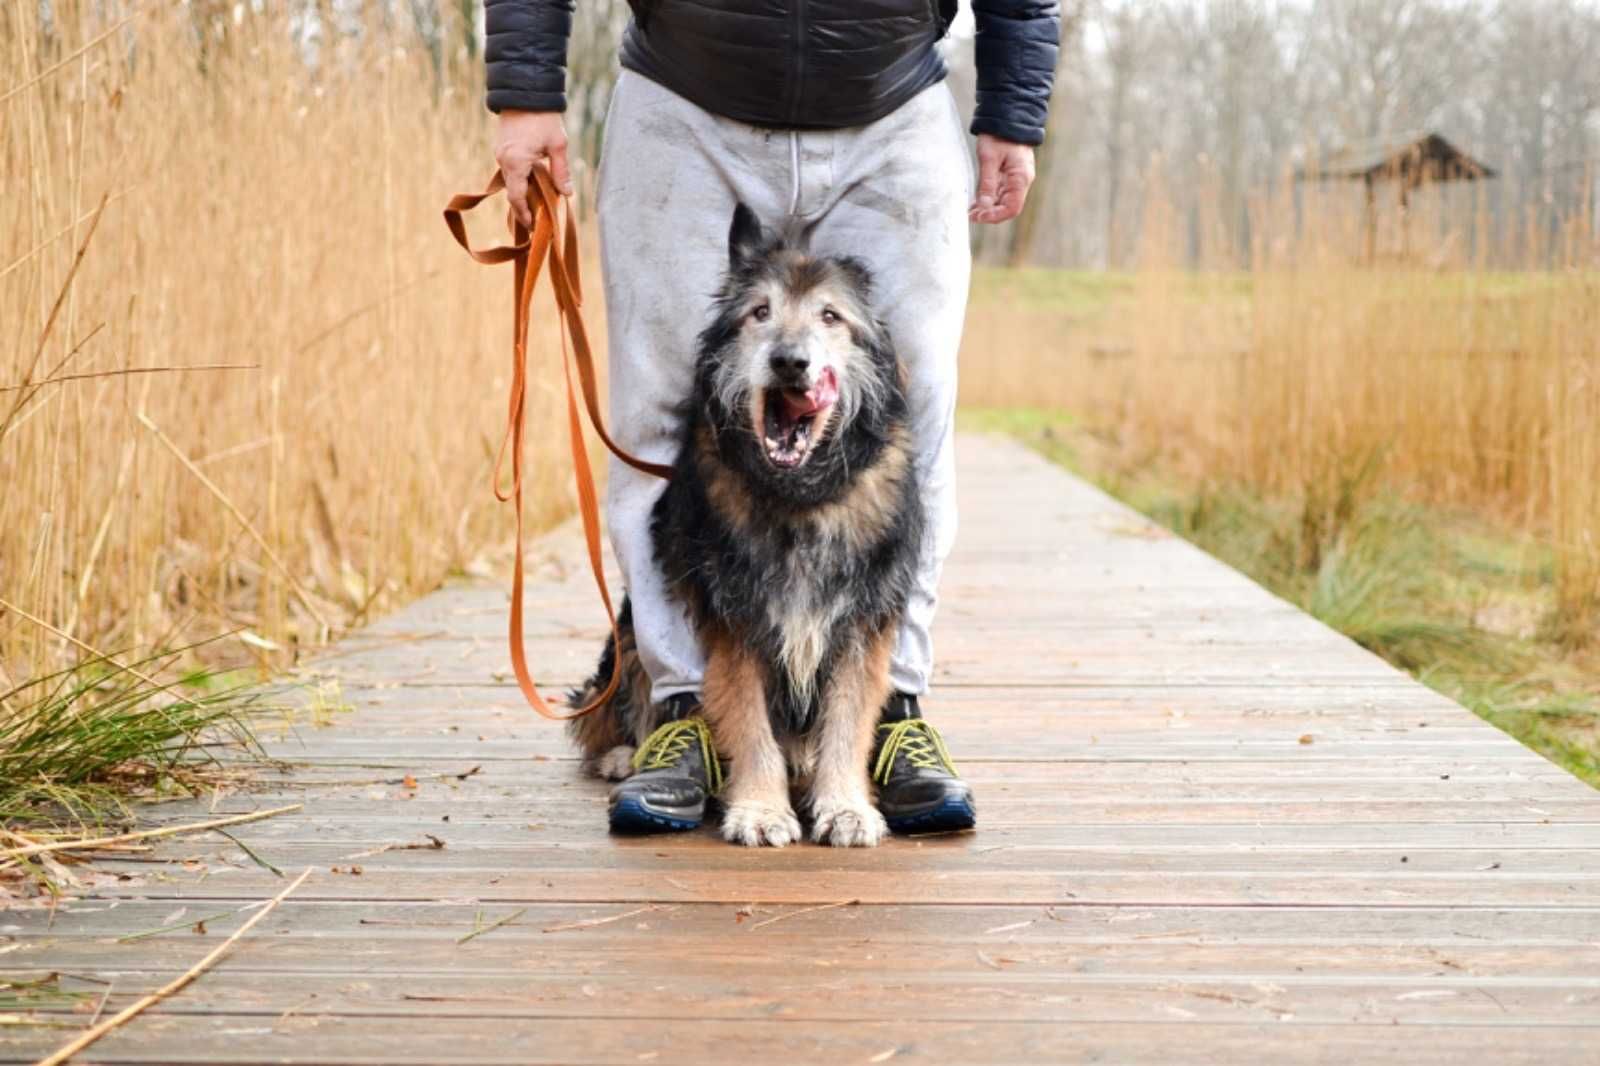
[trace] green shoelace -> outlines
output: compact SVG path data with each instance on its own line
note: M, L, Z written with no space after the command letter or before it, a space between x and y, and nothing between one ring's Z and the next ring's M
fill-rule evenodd
M673 768L694 744L698 743L706 769L709 793L715 795L721 791L723 780L722 770L714 747L709 729L704 720L698 716L665 723L653 732L635 754L633 764L636 771Z
M877 726L880 732L888 731L882 743L873 771L873 780L880 784L887 784L897 756L903 752L912 766L921 769L943 769L953 775L957 773L954 763L937 730L924 719L906 719L896 723Z

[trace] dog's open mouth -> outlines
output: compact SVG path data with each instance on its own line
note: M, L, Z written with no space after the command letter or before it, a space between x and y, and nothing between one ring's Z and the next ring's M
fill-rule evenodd
M764 447L768 460L776 466L786 468L798 467L806 460L824 430L827 415L838 398L837 378L832 368L825 368L810 389L769 388L764 392L762 407L762 434Z

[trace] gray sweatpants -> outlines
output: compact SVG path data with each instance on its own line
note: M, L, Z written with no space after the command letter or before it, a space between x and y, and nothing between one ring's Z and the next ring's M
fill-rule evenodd
M747 203L768 226L799 218L809 225L815 253L858 256L875 274L874 301L908 370L912 426L929 529L919 576L893 655L892 680L898 690L919 695L928 688L933 656L931 636L939 575L956 533L953 422L957 388L956 361L971 273L967 213L974 182L969 150L954 101L943 83L928 88L890 115L867 126L831 131L784 131L756 127L713 115L642 76L624 70L615 88L605 128L598 197L610 362L610 429L622 447L647 460L670 464L679 445L679 407L691 391L697 334L709 320L711 301L727 263L727 234L736 202ZM648 518L664 484L613 459L609 469L608 514L611 537L633 605L637 644L656 699L699 689L705 661L687 616L668 596L651 544Z

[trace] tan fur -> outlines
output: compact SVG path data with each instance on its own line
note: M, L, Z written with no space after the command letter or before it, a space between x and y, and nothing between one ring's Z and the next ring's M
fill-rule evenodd
M838 846L876 846L888 830L872 801L868 760L878 713L890 694L889 663L895 631L891 626L867 637L867 645L840 662L832 675L821 714L815 750L814 776L809 790L814 840Z
M778 847L800 840L800 828L789 801L787 773L784 756L774 736L769 719L762 668L750 651L726 634L707 634L707 661L703 691L703 711L720 751L729 761L722 799L724 804L723 835L729 841L751 846L766 845Z
M615 780L630 775L632 750L642 744L654 726L654 713L649 701L651 684L637 651L632 627L622 626L619 631L620 642L616 655L622 674L614 701L624 701L619 705L607 707L568 721L569 734L583 755L583 769L592 775ZM577 693L573 702L574 708L592 702L601 692L606 679L597 677ZM635 733L630 735L628 723L633 723ZM628 749L626 756L615 753L624 748Z
M812 518L819 534L825 538L844 540L855 552L877 541L895 518L899 502L898 490L910 472L905 429L897 428L878 462L861 474L847 494L840 499L817 508Z
M735 474L715 458L715 443L710 426L702 426L698 431L696 442L700 455L706 460L702 467L706 471L705 486L709 503L734 529L743 532L751 528L750 496L738 482Z
M904 430L900 430L878 463L862 473L845 497L817 509L811 520L819 538L842 541L849 551L859 552L878 540L896 517L900 487L909 473L910 460L904 447ZM797 692L808 699L818 665L840 620L832 613L818 610L804 598L792 597L773 604L773 624L782 639L781 661ZM804 582L796 582L797 587L806 587Z

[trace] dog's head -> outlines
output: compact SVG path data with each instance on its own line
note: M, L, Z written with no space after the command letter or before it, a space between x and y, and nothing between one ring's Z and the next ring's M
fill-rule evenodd
M853 257L812 257L799 241L764 228L751 210L741 203L735 210L729 236L729 264L713 324L703 333L698 397L727 457L779 492L799 499L814 498L870 460L905 412L899 372L884 326L871 312L871 273Z

